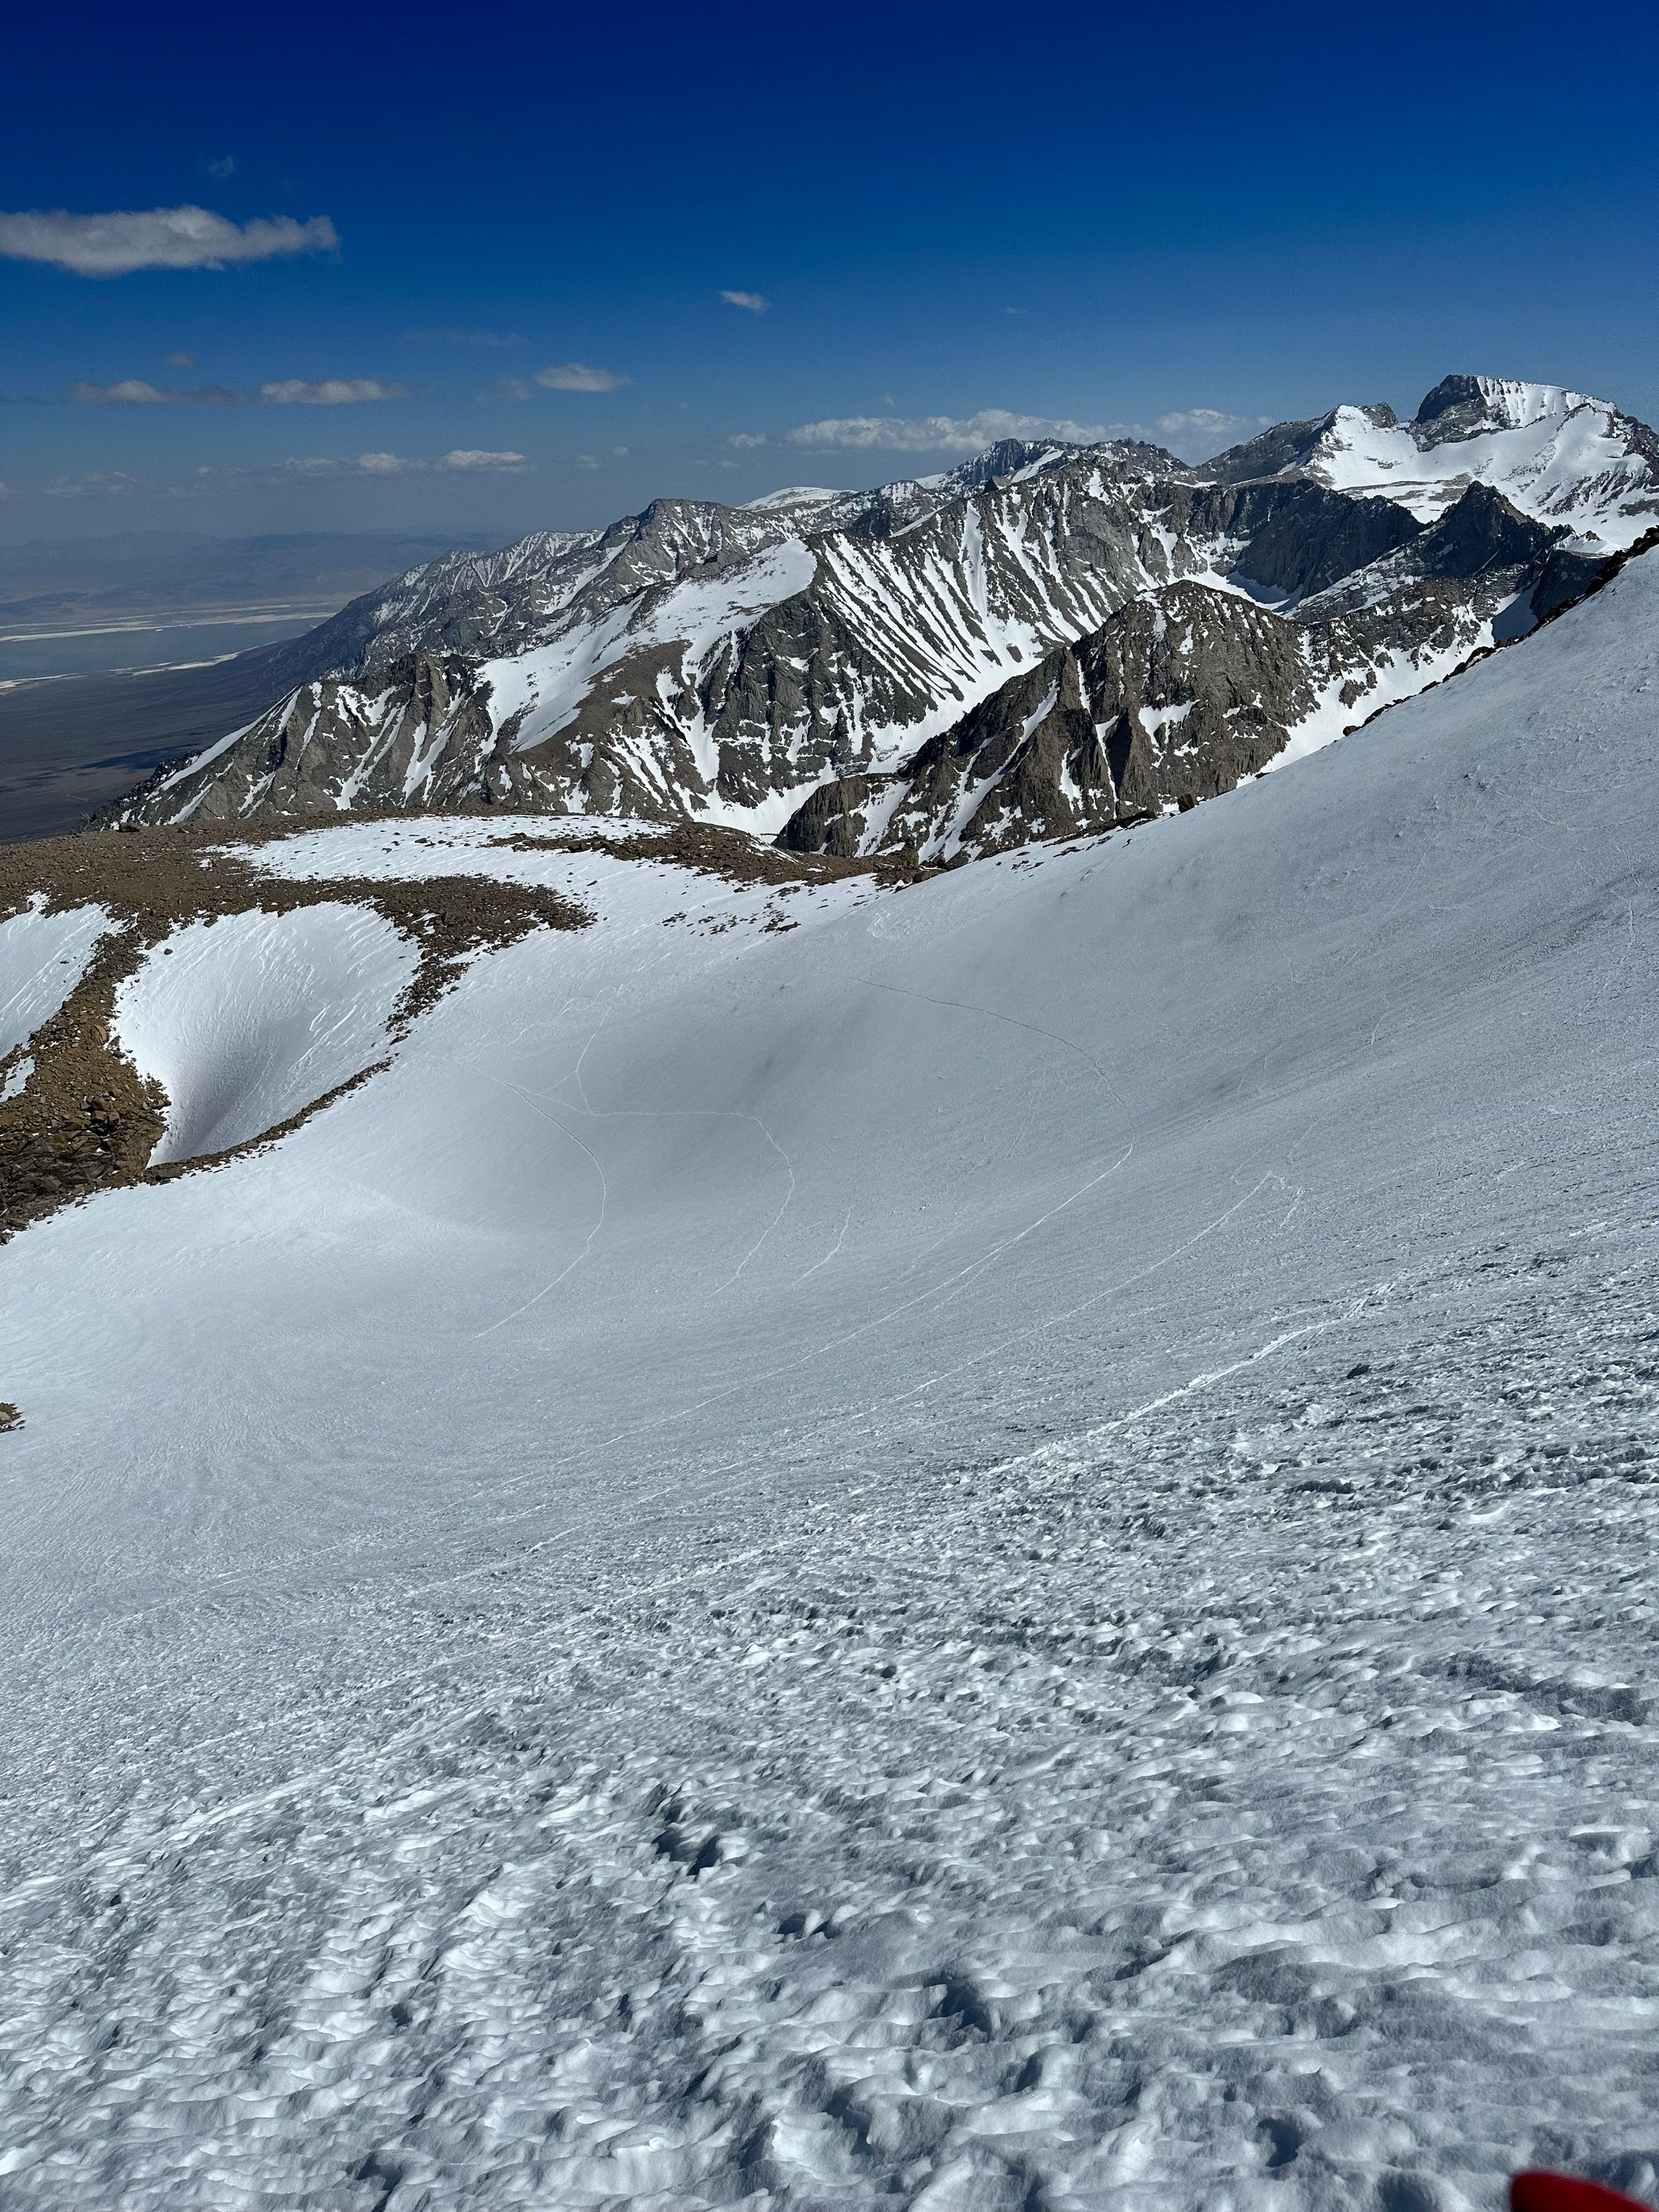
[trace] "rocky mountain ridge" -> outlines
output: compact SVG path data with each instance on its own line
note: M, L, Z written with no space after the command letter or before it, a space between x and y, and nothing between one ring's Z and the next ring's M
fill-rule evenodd
M850 494L798 489L740 507L666 498L599 532L541 533L492 554L453 554L355 602L294 647L295 686L252 723L154 778L121 811L139 823L473 806L721 822L806 851L907 853L935 862L1211 796L1280 757L1309 750L1580 596L1602 562L1659 518L1659 439L1608 404L1555 387L1456 376L1436 386L1408 423L1376 405L1280 426L1197 467L1150 445L1000 445L950 471Z

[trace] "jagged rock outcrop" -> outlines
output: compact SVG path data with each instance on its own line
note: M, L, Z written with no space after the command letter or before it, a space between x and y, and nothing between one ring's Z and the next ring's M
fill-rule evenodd
M920 861L1000 850L1030 839L1108 829L1158 810L1213 797L1267 766L1294 743L1333 736L1450 670L1501 633L1505 609L1524 627L1552 609L1530 607L1538 591L1560 588L1560 532L1530 520L1485 485L1474 484L1432 526L1412 524L1392 549L1328 589L1272 609L1205 582L1187 580L1127 605L1097 630L1049 654L923 747L901 774L821 786L784 827L781 841L793 849L846 854L912 851Z
M1110 828L1172 805L1212 796L1262 767L1285 746L1285 732L1316 703L1301 630L1292 623L1242 598L1184 582L1149 600L1133 602L1077 644L1060 647L923 747L901 778L850 780L823 787L787 824L783 839L793 849L846 853L912 848L923 859L1001 849L1032 840Z
M1456 659L1565 605L1659 509L1659 441L1613 408L1559 389L1462 377L1439 386L1408 424L1378 405L1279 427L1196 469L1145 444L1070 447L1006 441L950 472L856 494L786 491L741 508L665 499L600 532L541 534L489 556L455 554L355 603L292 647L293 686L250 725L157 775L120 811L138 822L471 805L717 821L826 850L896 847L939 858L1067 822L1219 790L1273 754L1447 673ZM1187 709L1180 746L1126 722L1120 774L1103 737L1104 775L1063 720L1022 738L992 775L990 732L972 720L988 702L1022 700L1060 647L1073 652L1081 712L1090 653L1140 635L1134 608L1176 607L1202 682L1146 708ZM1267 611L1291 627L1272 650L1248 617ZM1232 653L1234 699L1224 712L1220 661ZM1266 672L1295 645L1301 675Z

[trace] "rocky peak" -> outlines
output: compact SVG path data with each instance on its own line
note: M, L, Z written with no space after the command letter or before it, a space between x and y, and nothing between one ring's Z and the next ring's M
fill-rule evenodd
M1482 375L1455 374L1444 378L1422 400L1411 426L1424 446L1507 430L1520 430L1548 420L1559 419L1582 407L1599 404L1584 395L1553 385L1497 379Z

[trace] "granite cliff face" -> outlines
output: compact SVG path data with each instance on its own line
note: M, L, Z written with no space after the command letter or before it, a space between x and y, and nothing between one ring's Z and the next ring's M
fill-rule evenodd
M1659 441L1616 409L1555 387L1449 378L1404 425L1385 407L1339 408L1316 422L1286 424L1195 468L1150 445L999 446L951 472L858 493L787 491L742 508L671 498L596 533L544 533L490 555L450 555L351 605L292 648L290 689L251 724L157 775L120 811L139 823L477 806L722 822L807 851L911 851L926 861L1114 822L1219 792L1283 754L1308 749L1580 596L1603 562L1659 518Z

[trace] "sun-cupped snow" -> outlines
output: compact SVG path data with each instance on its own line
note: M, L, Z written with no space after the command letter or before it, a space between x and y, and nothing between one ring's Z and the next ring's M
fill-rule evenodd
M255 910L192 923L173 932L118 988L112 1027L143 1076L161 1083L167 1099L165 1132L152 1157L158 1164L220 1152L258 1137L356 1076L384 1054L392 1012L413 978L418 953L394 926L368 908L327 902L280 915Z
M82 978L99 939L110 925L107 915L94 904L49 912L38 899L21 911L0 920L0 1064L7 1060L41 1024L56 1014Z
M58 1213L0 1249L8 1537L0 1561L1 2127L8 2207L218 2212L227 2204L772 2207L1489 2209L1517 2165L1567 2165L1653 2195L1652 2070L1640 2029L1658 2002L1653 1545L1659 1538L1656 933L1659 929L1659 557L1647 555L1546 629L1285 772L1097 842L1022 848L893 890L865 878L772 887L515 836L520 821L349 822L257 848L269 867L329 875L495 867L563 889L596 918L480 957L369 1080L266 1149ZM1210 593L1258 675L1291 646L1269 612ZM1195 652L1207 609L1175 607L1157 647Z

